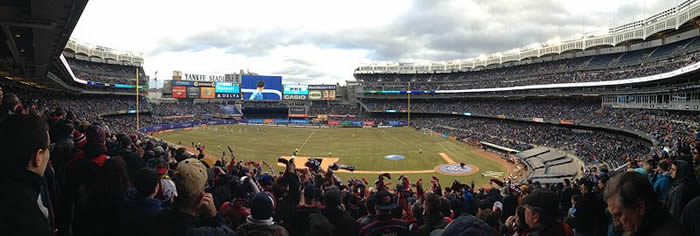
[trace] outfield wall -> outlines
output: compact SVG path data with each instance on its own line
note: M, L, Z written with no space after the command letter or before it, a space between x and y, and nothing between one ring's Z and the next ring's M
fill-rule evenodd
M235 124L260 125L271 126L303 127L304 128L384 128L408 126L407 122L403 121L397 121L377 122L374 120L328 120L323 122L301 119L252 119L248 120L220 120L197 122L191 122L167 124L163 124L142 128L138 131L144 133L164 132L179 129L190 129L196 127L212 125Z

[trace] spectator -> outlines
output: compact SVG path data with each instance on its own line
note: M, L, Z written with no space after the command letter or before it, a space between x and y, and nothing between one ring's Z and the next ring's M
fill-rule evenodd
M155 170L147 168L142 168L135 173L134 180L134 186L137 192L137 197L133 200L126 201L121 209L119 221L120 225L119 229L121 235L148 235L146 230L150 224L157 211L161 209L162 202L156 199L155 198L160 188L160 176Z
M577 235L603 235L607 230L607 220L605 216L605 204L595 193L593 187L594 187L594 183L590 181L583 181L580 185L580 189L582 194L581 198L575 203L575 210L573 223L573 227Z
M522 206L518 206L516 209L516 213L514 216L510 216L505 222L506 229L508 230L506 235L515 236L526 235L529 228L525 220L525 208Z
M272 218L275 206L273 198L269 194L262 192L258 192L252 199L250 204L251 210L251 214L246 219L246 223L238 227L237 230L238 235L245 236L249 235L264 236L288 236L289 234L287 230L281 226L274 223Z
M414 217L423 217L423 223L414 233L414 235L429 235L437 229L444 229L449 222L445 219L441 211L440 206L440 197L434 193L430 192L425 193L423 204L423 214Z
M539 189L530 194L522 201L525 208L525 219L530 229L528 235L561 235L574 236L569 227L569 226L562 223L559 218L560 213L557 195L552 191L545 189Z
M155 217L155 223L149 229L153 234L166 236L179 235L234 235L234 231L224 224L222 218L217 214L212 195L204 192L207 179L207 175L206 170L202 163L198 160L192 158L181 161L178 165L173 179L176 184L178 195L172 207L163 209L156 213Z
M0 123L0 146L4 151L3 155L5 162L1 167L0 180L3 186L0 190L0 209L0 232L6 235L53 235L55 230L52 226L49 218L51 209L46 207L42 200L47 198L40 195L42 182L50 157L50 153L54 145L50 144L48 126L45 120L34 116L18 115L11 115Z
M444 230L437 230L438 232L442 231L441 235L460 236L484 236L497 235L493 228L483 221L477 218L470 215L463 215L451 222L447 226Z
M674 180L668 193L665 200L665 205L673 216L677 218L680 218L683 209L688 202L698 195L700 188L697 182L691 165L687 161L681 160L677 160L673 162L671 169L671 177Z
M604 194L614 225L622 227L627 234L632 235L642 234L647 235L685 235L685 230L675 217L671 215L664 209L660 205L652 188L647 179L644 175L634 172L624 172L611 178L606 187Z
M345 206L341 205L342 201L342 193L335 185L325 190L324 201L325 209L321 210L323 214L333 226L333 235L341 236L344 235L351 236L355 236L359 234L360 226L358 222L353 218L345 212Z
M409 235L408 224L405 222L392 217L391 212L394 209L398 207L393 195L385 190L375 193L375 198L376 220L369 224L363 227L360 231L360 236L373 236L388 235L405 236Z
M672 181L669 162L665 161L658 162L657 173L657 178L653 186L654 191L657 195L658 199L665 199L667 192L670 190Z

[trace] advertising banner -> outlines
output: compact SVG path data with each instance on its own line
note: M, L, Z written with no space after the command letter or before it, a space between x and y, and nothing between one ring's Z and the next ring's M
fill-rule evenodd
M173 98L186 98L187 96L187 87L181 86L173 86L172 89L172 94Z
M309 93L308 98L311 100L322 100L323 96L322 95L322 91L320 91L310 90Z
M178 123L174 124L165 124L157 125L140 129L139 131L146 133L153 132L168 130L185 128L189 128L202 125L211 125L226 124L230 124L235 123L235 121L227 120L215 120L217 121L199 122Z
M211 99L215 98L215 89L211 87L202 87L200 97L204 99Z
M263 122L265 124L274 124L275 122L275 120L273 119L264 119Z
M284 85L284 94L303 95L308 95L308 87L305 85Z
M194 81L176 80L172 80L171 82L172 86L185 86L189 87L194 86Z
M299 94L284 94L283 97L284 100L305 100L307 99L307 95Z
M348 126L352 125L352 121L340 121L340 125L347 126Z
M350 123L354 126L362 126L363 122L361 121L353 121Z
M196 87L214 87L214 82L208 81L194 81L193 84Z
M282 95L282 76L271 76L249 75L243 75L242 80L241 89L243 93L243 99L248 100L281 100L283 96Z
M198 99L200 98L200 88L196 87L187 87L187 98Z
M375 124L375 122L373 121L363 121L363 126L374 126Z
M531 119L535 122L542 123L544 122L544 119L543 118L533 117L533 119Z
M216 93L216 98L229 99L239 99L241 98L240 93Z
M289 114L288 116L290 117L299 118L308 118L308 114Z
M340 123L340 121L338 120L328 120L328 125L339 125Z
M240 93L240 89L238 84L236 84L228 82L219 82L215 84L215 92L218 93Z
M560 124L563 124L574 125L574 121L570 120L560 120Z
M497 115L497 118L501 119L505 119L507 117L504 115Z
M336 85L308 85L308 89L311 90L336 90Z

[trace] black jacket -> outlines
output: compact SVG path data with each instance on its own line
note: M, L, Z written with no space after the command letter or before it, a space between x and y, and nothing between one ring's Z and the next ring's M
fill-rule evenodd
M360 229L360 225L355 219L350 216L345 212L338 209L331 209L327 208L322 211L322 213L329 221L334 227L333 234L335 236L340 236L344 235L353 236L359 235Z
M700 190L691 165L688 162L681 160L676 161L677 167L676 176L666 197L664 206L669 209L669 213L678 219L680 219L684 206L700 193Z
M600 199L599 199L595 193L586 193L580 200L575 203L576 209L572 226L576 231L578 233L585 235L599 235L607 231L607 217L605 217L605 203Z
M50 225L48 218L41 210L38 203L39 194L41 186L41 177L35 173L27 170L24 170L16 173L1 173L5 176L0 177L0 183L2 187L0 190L0 234L9 236L16 235L54 235L54 232Z
M196 216L192 216L178 211L171 208L166 208L157 212L154 218L154 223L151 227L151 235L166 236L222 236L235 235L234 231L223 223L223 219L219 216L208 218L201 218Z

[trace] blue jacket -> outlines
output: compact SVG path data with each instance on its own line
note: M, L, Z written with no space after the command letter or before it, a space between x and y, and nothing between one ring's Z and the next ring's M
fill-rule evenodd
M666 173L662 174L658 174L655 183L653 184L653 188L655 192L657 195L658 199L664 199L666 195L670 189L672 181L670 174Z
M145 235L149 232L146 231L152 221L152 219L156 212L161 209L162 202L159 200L148 198L141 198L139 199L126 201L123 205L120 214L120 224L121 235Z
M464 202L463 207L464 205L464 211L471 214L473 213L473 198L472 194L468 191L464 191Z

